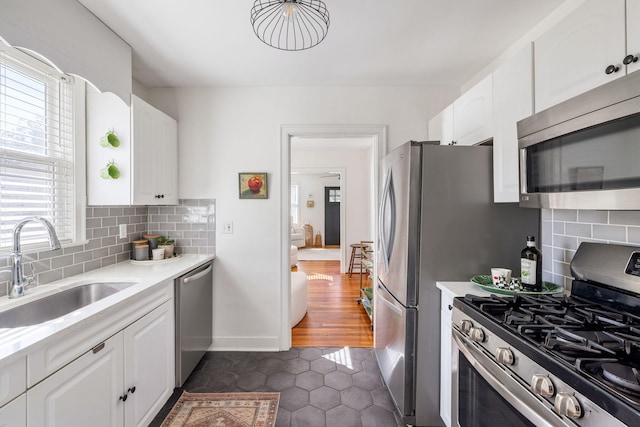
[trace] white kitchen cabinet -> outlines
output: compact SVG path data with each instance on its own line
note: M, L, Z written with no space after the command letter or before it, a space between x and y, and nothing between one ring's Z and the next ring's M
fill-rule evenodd
M97 346L43 381L39 384L27 391L28 426L34 427L111 426L121 426L124 412L124 403L120 397L125 395L123 391L123 333L120 332Z
M177 121L134 95L131 100L131 108L112 93L99 93L91 88L87 88L87 189L89 205L169 205L178 203L177 184ZM120 140L120 147L104 147L100 145L100 140L108 130L113 130ZM103 179L99 173L111 161L117 166L121 174L118 179Z
M26 398L26 394L23 394L18 397L4 406L0 407L0 427L27 427Z
M533 47L529 44L497 69L493 73L493 140L494 202L499 203L519 203L519 164L517 130L517 122L533 114Z
M441 330L440 335L441 339L440 346L441 344L440 355L441 359L440 368L440 415L447 427L451 426L452 415L451 392L451 375L452 349L451 345L452 335L451 329L452 309L453 298L458 295L445 288L441 288Z
M428 124L428 139L431 141L440 141L442 145L449 145L454 141L453 104L451 104L430 120Z
M626 72L623 60L627 54L626 45L625 12L625 0L588 0L574 11L538 38L535 42L535 111L538 112L621 76ZM636 28L638 21L637 0L629 0L630 13L635 14L636 20L630 22L630 36L636 39L628 44L636 50L640 44ZM618 67L618 71L607 73L608 66ZM629 71L638 68L640 64L631 65Z
M640 57L640 4L637 0L626 0L626 19L627 53L630 57L631 62L626 66L627 74L636 71L640 69L640 59L635 59Z
M457 145L474 145L489 139L492 137L492 77L490 74L458 98L453 105L453 116L454 140Z
M173 300L169 300L113 336L95 347L27 391L28 426L144 426L148 425L172 393L175 382L174 347L174 329Z
M178 200L177 189L177 121L132 94L131 114L133 149L132 154L133 170L132 193L132 203L138 205L177 204Z
M173 300L165 303L124 330L124 384L126 391L133 390L125 403L125 426L147 426L159 411L171 395L175 384L174 317Z

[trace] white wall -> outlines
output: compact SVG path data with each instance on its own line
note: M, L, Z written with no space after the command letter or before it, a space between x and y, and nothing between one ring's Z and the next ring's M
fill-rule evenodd
M292 175L292 181L300 178L301 183L309 182L315 186L313 190L315 205L312 209L306 208L306 201L308 193L301 186L300 191L301 214L300 219L302 224L307 217L314 228L314 236L316 231L321 231L324 240L324 190L324 186L345 184L343 191L343 202L346 209L345 223L340 225L345 229L345 246L344 257L350 256L349 244L357 243L361 240L373 240L373 215L372 207L377 204L377 200L372 200L371 191L373 175L372 164L373 149L369 148L356 150L315 150L291 151L291 170L317 167L338 168L344 168L345 176L342 181L334 181L324 178L310 182L302 179L306 175Z
M325 234L324 229L324 192L325 187L341 187L341 181L336 177L323 177L319 174L305 173L299 174L292 174L291 179L291 184L297 184L299 195L299 206L298 221L297 225L300 227L306 224L310 224L313 228L313 235L320 231L324 245ZM313 207L308 207L306 202L310 200L314 202ZM292 157L292 168L295 169L294 162Z
M270 350L281 346L280 324L282 276L280 216L289 214L280 210L280 126L298 124L367 124L386 125L389 150L411 139L425 139L427 135L427 120L459 92L454 88L400 87L317 87L236 87L232 88L208 88L154 89L149 91L149 102L176 118L179 124L179 168L180 198L215 198L217 202L216 221L233 220L234 234L217 234L214 300L214 349ZM238 173L246 171L268 172L269 200L238 200Z

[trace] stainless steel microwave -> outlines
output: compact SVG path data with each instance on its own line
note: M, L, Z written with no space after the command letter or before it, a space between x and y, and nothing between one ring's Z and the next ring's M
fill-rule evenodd
M620 78L524 119L517 123L520 170L520 207L562 209L635 210L640 210L640 71Z

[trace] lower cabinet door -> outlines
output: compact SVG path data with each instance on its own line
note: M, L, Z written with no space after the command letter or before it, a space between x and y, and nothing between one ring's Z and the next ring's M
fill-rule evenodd
M124 417L123 384L123 333L120 332L97 346L43 381L27 391L27 401L28 427L84 427L121 426Z
M18 397L4 406L0 408L0 427L27 427L26 399L26 395L23 394Z
M129 393L125 406L125 426L147 426L159 411L171 395L175 384L174 315L174 303L171 299L155 309L128 327L124 331L124 369L125 391Z

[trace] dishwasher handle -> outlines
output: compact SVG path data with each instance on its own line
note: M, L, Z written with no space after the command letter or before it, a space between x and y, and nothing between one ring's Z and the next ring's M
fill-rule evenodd
M210 264L206 269L194 275L185 277L182 282L186 284L193 280L196 280L208 274L212 269L212 264Z

